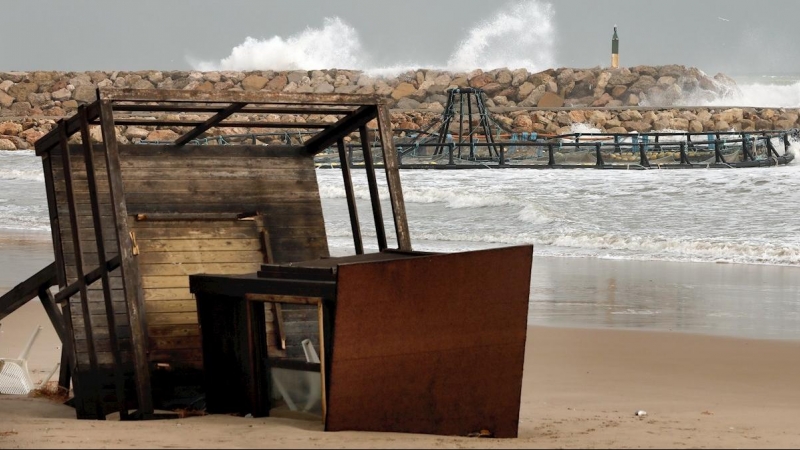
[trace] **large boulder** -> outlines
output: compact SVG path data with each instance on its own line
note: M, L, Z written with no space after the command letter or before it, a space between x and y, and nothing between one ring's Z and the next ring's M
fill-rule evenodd
M17 150L16 146L11 140L2 138L4 139L0 139L0 150Z
M483 73L470 79L469 80L469 86L475 88L482 88L487 85L494 82L494 77L487 73Z
M14 97L11 96L2 91L0 91L0 107L6 108L10 107L15 100Z
M410 98L404 97L399 100L395 105L395 108L398 109L412 110L420 108L420 102Z
M639 75L631 72L629 69L624 68L612 72L610 77L608 81L608 86L629 85L636 81L639 77Z
M147 136L147 140L151 141L172 142L179 138L179 135L175 132L171 130L167 129L162 129L151 131Z
M286 75L280 74L279 75L270 80L266 85L269 90L274 91L281 91L285 88L288 83L288 79Z
M39 86L37 83L29 82L24 82L20 83L16 83L8 89L8 94L15 98L19 101L26 101L29 95L38 91Z
M96 90L94 86L90 85L82 85L76 87L72 94L72 98L76 101L80 103L90 103L96 100Z
M512 123L512 127L514 131L523 132L528 132L532 130L533 121L529 115L525 114L520 114L514 118Z
M52 92L51 95L52 99L58 101L62 101L62 102L70 99L72 95L72 91L71 91L67 88L63 88Z
M564 98L551 92L546 92L539 100L536 107L545 108L562 107L564 104Z
M673 77L677 79L687 73L686 67L682 65L676 65L671 65L660 66L658 69L658 77L662 77L666 76Z
M633 93L638 94L642 92L645 92L651 88L656 86L657 82L655 78L651 76L647 75L641 75L638 80L629 86L629 91Z
M601 72L597 78L596 83L594 90L594 96L597 97L601 96L605 91L609 81L612 75L610 72L604 71L606 72Z
M21 124L13 122L2 122L0 125L0 135L16 136L23 131L23 127Z
M268 79L262 76L258 75L251 75L244 78L241 83L242 88L246 91L256 91L260 90L266 86L269 81Z
M143 140L148 138L150 131L145 129L133 126L129 126L125 131L124 136L132 141L137 140Z
M417 89L413 84L405 82L398 84L391 93L391 97L396 100L398 100L402 98L407 97L415 93Z

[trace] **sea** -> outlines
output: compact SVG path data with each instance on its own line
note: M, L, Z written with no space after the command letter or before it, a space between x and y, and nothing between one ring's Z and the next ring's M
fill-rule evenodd
M673 170L543 170L521 169L487 170L400 170L413 248L419 251L454 252L521 244L535 245L528 320L531 325L659 330L772 339L800 339L800 158L786 166L763 168ZM7 274L33 273L52 259L47 205L40 159L30 151L0 151L0 295L22 279L11 279ZM549 5L535 2L521 2L513 14L501 14L469 31L443 69L458 70L464 67L527 67L529 71L555 66ZM220 62L199 62L195 70L244 70L256 67L293 68L278 66L288 60L291 66L352 67L384 74L404 68L368 66L353 28L333 17L320 29L309 28L293 37L246 41ZM706 103L716 106L800 107L800 74L730 74L740 87L738 93ZM335 256L354 252L341 171L320 168L317 173L330 251ZM356 169L353 178L367 250L377 252L366 178ZM516 53L496 52L491 40L499 28L516 37L532 23L541 24L528 40L512 42ZM389 239L394 239L385 176L378 177ZM489 272L502 277L505 267L486 267ZM329 42L337 48L320 52L318 44ZM788 151L800 156L800 143L793 142ZM290 59L298 54L307 60Z
M415 250L454 252L522 244L535 245L528 320L533 325L674 331L754 338L800 339L800 221L796 220L800 198L800 164L797 160L786 166L763 168L671 170L549 170L523 169L442 171L438 170L400 170L412 243ZM0 271L28 276L52 260L48 211L40 159L30 151L1 151L0 164ZM317 175L331 255L354 253L341 171L319 168ZM353 179L366 251L377 251L366 175L355 169ZM390 247L395 238L385 177L378 177ZM24 280L0 276L0 294ZM505 268L488 266L487 271L502 276ZM789 151L799 152L800 143L794 143Z

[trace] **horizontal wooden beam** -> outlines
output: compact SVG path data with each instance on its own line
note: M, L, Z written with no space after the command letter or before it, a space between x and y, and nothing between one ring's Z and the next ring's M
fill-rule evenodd
M385 100L377 95L346 94L336 93L325 94L307 93L280 93L265 91L207 91L185 90L141 89L123 89L99 88L100 99L115 101L166 102L188 102L199 103L203 102L226 103L237 102L255 104L324 105L346 106L351 105L373 105L382 104Z
M326 106L310 106L295 105L291 106L244 107L238 113L245 114L325 114L336 115L349 114L355 111L355 107L341 108ZM134 104L115 104L114 107L115 112L155 112L198 113L208 113L220 111L219 105L193 105L178 103L163 103L158 105Z
M240 128L265 128L288 129L326 129L332 127L334 124L327 123L311 122L307 123L289 122L253 122L244 121L240 122L223 122L214 126L218 128L227 127L231 128L235 127ZM135 126L160 126L164 127L181 126L192 127L202 125L204 121L157 120L141 119L116 119L114 125ZM100 121L92 121L92 125L99 125Z
M84 275L82 279L75 282L58 292L55 296L55 301L59 303L79 292L82 286L87 286L100 279L104 272L110 272L120 266L121 262L119 255L117 255L105 263L105 267L99 267Z
M37 297L42 289L47 289L52 286L58 284L55 262L53 262L0 297L0 321L35 297Z
M60 131L58 127L55 128L35 142L36 155L39 156L60 144ZM80 130L81 122L79 115L77 114L63 121L66 132L68 138ZM99 105L97 101L86 106L86 111L88 120L93 121L98 119L100 114Z
M337 143L337 141L364 126L370 121L378 116L378 108L373 105L366 105L359 108L353 113L340 119L328 129L314 136L305 142L305 147L308 154L313 155L323 151L329 147Z
M175 145L182 146L199 136L209 129L218 125L224 120L243 108L247 104L241 103L232 103L222 110L179 138L175 141Z

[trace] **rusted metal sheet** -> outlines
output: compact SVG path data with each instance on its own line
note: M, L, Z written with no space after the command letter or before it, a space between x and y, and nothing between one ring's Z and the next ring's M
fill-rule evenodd
M436 255L361 264L339 265L336 309L325 429L334 431L347 430L382 431L461 435L488 430L495 437L517 437L533 247L529 245L462 253Z

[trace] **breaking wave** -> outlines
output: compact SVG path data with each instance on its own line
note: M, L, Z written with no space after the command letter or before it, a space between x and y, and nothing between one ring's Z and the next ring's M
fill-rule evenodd
M539 71L555 65L554 48L555 27L553 19L554 11L551 4L534 0L528 0L504 5L489 19L472 27L455 47L445 64L416 61L390 66L381 66L374 63L374 59L364 48L358 31L339 17L326 17L321 28L309 28L289 37L274 36L266 39L247 37L243 43L233 48L230 55L218 61L199 61L186 57L195 70L205 71L220 70L311 70L337 68L364 71L371 75L390 76L422 67L456 72L478 69L488 70L505 67L514 68L524 68L532 72Z

